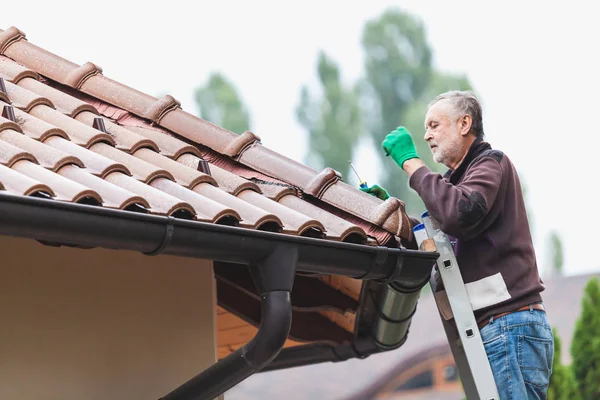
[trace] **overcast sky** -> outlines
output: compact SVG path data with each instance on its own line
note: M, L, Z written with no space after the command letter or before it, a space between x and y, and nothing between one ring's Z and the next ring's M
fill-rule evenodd
M181 101L184 109L196 113L192 90L204 82L211 71L221 71L236 84L251 113L253 130L261 137L264 145L295 159L302 160L306 150L305 133L295 120L294 110L301 84L314 82L316 54L322 48L341 65L344 79L351 83L363 73L360 34L365 21L378 15L390 6L400 6L423 19L438 69L466 73L480 96L484 107L484 124L488 141L512 159L528 189L538 258L542 270L547 263L546 236L553 229L560 231L565 247L565 268L568 275L597 270L600 263L580 246L589 243L600 221L596 208L598 191L595 170L600 139L596 122L598 102L600 61L597 55L600 32L595 6L572 1L559 3L506 1L495 3L468 1L443 2L374 0L358 2L320 0L293 2L245 1L147 2L113 1L91 2L29 1L19 6L4 7L0 15L0 30L13 25L24 31L30 41L78 64L91 61L102 67L106 76L153 95L170 94ZM366 147L354 158L363 179L376 183L378 166L370 148Z

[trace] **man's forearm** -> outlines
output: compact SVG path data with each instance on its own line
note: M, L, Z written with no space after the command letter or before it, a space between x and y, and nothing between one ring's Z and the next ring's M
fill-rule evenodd
M402 167L408 176L410 178L415 171L426 164L418 158L414 158L408 160L403 163Z

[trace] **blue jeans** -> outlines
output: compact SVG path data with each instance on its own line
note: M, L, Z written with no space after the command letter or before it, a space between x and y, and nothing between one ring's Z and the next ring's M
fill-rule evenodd
M501 400L545 399L551 373L554 354L554 340L552 331L544 311L532 309L509 314L496 319L490 318L491 322L482 328L480 332L493 373Z

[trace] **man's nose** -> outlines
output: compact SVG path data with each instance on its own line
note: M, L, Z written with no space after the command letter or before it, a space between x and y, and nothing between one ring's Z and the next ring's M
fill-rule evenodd
M427 141L433 138L433 135L431 134L429 129L428 129L425 131L424 140Z

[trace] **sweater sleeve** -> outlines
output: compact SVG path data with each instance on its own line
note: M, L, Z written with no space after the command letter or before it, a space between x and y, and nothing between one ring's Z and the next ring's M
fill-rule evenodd
M438 222L442 231L459 239L468 240L474 237L491 225L494 221L488 214L497 198L502 180L502 170L500 164L491 157L483 157L473 163L466 172L463 180L457 185L453 185L437 173L432 172L428 167L424 166L414 172L409 181L410 185L419 195L430 213Z

